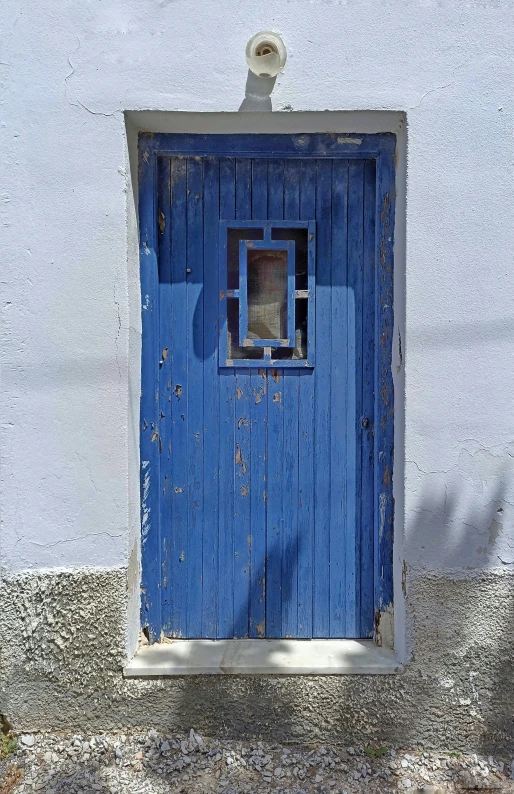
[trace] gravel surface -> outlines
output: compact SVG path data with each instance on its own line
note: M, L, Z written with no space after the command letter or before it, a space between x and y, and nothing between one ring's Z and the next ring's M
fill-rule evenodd
M0 794L20 794L27 792L89 794L159 794L163 792L229 794L299 794L311 792L322 794L353 794L400 791L431 794L471 790L496 790L514 792L514 761L455 752L409 751L386 747L347 747L328 745L281 745L276 743L227 741L202 737L192 730L187 736L166 736L150 730L143 734L67 735L33 734L18 736L18 748L0 763Z

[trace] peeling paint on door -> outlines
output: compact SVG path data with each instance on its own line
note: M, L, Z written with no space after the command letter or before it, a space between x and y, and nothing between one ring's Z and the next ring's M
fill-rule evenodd
M306 135L208 137L157 135L145 143L141 184L142 258L157 267L153 282L142 267L144 351L153 345L154 357L143 354L141 446L147 465L143 475L144 582L143 621L151 637L372 637L381 642L392 633L392 443L393 393L391 380L393 173L394 135L359 136ZM398 360L402 363L401 341L398 336ZM222 341L231 354L223 357Z

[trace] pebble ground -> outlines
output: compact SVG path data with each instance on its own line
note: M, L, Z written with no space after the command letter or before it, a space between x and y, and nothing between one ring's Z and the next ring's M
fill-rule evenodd
M514 791L514 761L457 752L409 751L388 747L346 747L330 745L286 745L257 741L228 741L202 737L192 729L187 736L166 736L151 730L145 733L130 734L72 735L33 734L17 736L17 748L0 762L0 794L62 794L197 794L365 794L407 791L411 794L445 794L449 792L480 790Z

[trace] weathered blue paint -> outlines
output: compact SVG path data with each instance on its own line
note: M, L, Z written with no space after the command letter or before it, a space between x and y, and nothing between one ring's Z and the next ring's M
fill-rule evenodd
M158 231L159 281L158 287L159 301L159 339L165 340L170 338L172 330L171 322L173 297L170 253L171 235L171 220L170 216L171 202L170 190L171 176L171 159L161 158L158 161ZM159 408L158 427L159 438L154 442L159 444L159 480L160 518L163 527L171 526L173 501L172 494L172 458L171 451L172 431L171 422L162 420L170 413L171 389L171 359L169 347L163 346L160 351L159 370L158 397ZM165 622L173 610L172 598L169 545L171 540L171 536L162 530L159 552L162 613L161 619L164 632L170 631L170 626Z
M157 159L147 139L140 142L139 155L139 185L140 269L142 308L142 370L140 430L141 500L142 555L144 562L142 585L142 623L155 638L160 632L162 623L161 608L161 524L159 428L158 412L159 347L159 268L156 209L158 192L157 185Z
M166 418L171 424L171 494L172 508L170 525L162 525L161 546L164 546L166 534L169 538L168 544L171 557L170 585L172 594L172 608L169 616L163 616L163 622L173 634L187 633L188 583L188 571L185 562L188 551L188 504L190 497L188 478L188 421L186 417L189 391L187 387L188 349L186 340L191 339L191 330L188 326L187 305L187 282L186 278L187 256L187 160L174 158L172 162L170 219L172 236L170 249L172 288L172 304L168 310L172 317L172 332L167 342L161 341L168 346L171 357L171 395L170 410ZM180 340L180 344L174 344L174 340Z
M282 470L283 474L282 507L284 518L282 544L281 569L281 586L282 590L281 611L282 623L280 636L298 636L298 547L299 540L298 529L299 502L298 479L300 463L298 438L299 428L299 375L293 370L289 370L282 380L283 431L284 439ZM301 161L295 160L284 160L284 221L296 221L299 217L299 180ZM295 291L295 270L294 265L289 270L289 307L293 306L293 312L289 311L289 320L293 323L288 335L294 334ZM307 338L314 325L314 314L307 317ZM314 237L308 244L308 248L314 252L315 241ZM315 221L308 222L312 234ZM315 363L313 358L307 360L312 367Z
M331 363L331 387L333 395L340 395L340 399L331 399L332 429L330 441L330 465L333 472L344 471L348 458L348 392L355 377L349 368L348 287L348 213L349 169L347 160L333 161L332 174L332 256L333 268L340 270L339 277L333 277L331 285L332 313L331 345L329 352ZM347 636L347 599L351 589L354 561L352 550L347 547L355 541L354 534L347 531L348 511L344 508L348 503L348 476L343 479L339 488L330 488L330 530L329 543L330 565L329 573L330 599L330 637Z
M307 255L308 259L307 282L308 295L307 300L307 319L309 328L310 328L307 339L307 363L311 362L313 366L315 362L316 334L315 319L315 295L316 291L315 272L315 251L316 247L315 230L315 221L309 221L307 229L308 233L308 244ZM300 185L302 181L300 173Z
M204 515L216 528L219 524L220 507L219 502L220 428L220 406L218 390L206 388L204 392L204 462L203 485ZM204 163L204 211L203 215L204 277L203 287L205 294L216 294L219 280L218 267L218 250L212 243L218 233L220 209L220 166L218 158L205 158ZM219 532L204 532L202 555L203 584L202 591L203 600L202 613L202 636L212 638L217 637L218 623L219 581ZM204 301L204 330L203 345L204 383L214 383L218 375L218 346L212 342L218 338L219 329L218 324L219 305L217 301Z
M291 135L275 134L260 135L252 134L227 135L223 134L141 133L140 140L146 139L155 151L162 155L193 156L218 156L240 158L264 157L270 159L316 158L375 159L386 154L394 156L396 145L396 136L392 134L365 134L347 135L338 133L330 134L295 134ZM269 216L270 221L276 219Z
M316 219L320 219L317 230L316 303L316 332L317 346L314 373L314 477L312 486L314 499L313 577L313 636L330 637L330 589L329 580L330 558L330 514L328 510L333 482L343 483L345 478L344 471L332 472L329 450L331 442L332 416L330 370L332 354L331 347L332 329L332 267L331 248L332 160L318 160L316 184Z
M234 422L235 444L233 450L233 464L227 472L220 470L220 477L235 475L233 527L234 545L234 591L233 595L234 605L234 626L232 636L240 638L248 636L248 625L249 621L248 610L249 599L251 530L251 506L249 497L250 487L251 433L249 413L251 377L249 368L242 368L237 370L233 380L235 395L235 415ZM236 193L235 218L240 221L251 217L251 160L239 157L236 161Z
M375 253L377 264L375 271L375 303L376 351L374 363L375 369L375 432L374 483L375 513L374 518L375 540L375 574L374 579L375 623L379 624L380 614L390 608L393 602L393 584L392 571L394 506L392 477L394 452L394 396L391 365L391 357L393 322L393 247L395 200L395 181L394 152L389 149L380 152L377 158L376 203L375 221L376 225Z
M250 399L251 445L250 476L251 486L249 497L250 501L252 532L252 540L250 552L250 591L249 614L249 637L254 638L264 637L265 633L266 602L265 593L266 570L267 470L266 448L267 444L267 401L268 369L250 369L251 401ZM268 219L268 159L254 159L252 163L252 197L251 218L256 219Z
M140 136L140 206L143 343L141 415L141 458L143 573L142 621L153 641L161 635L191 637L371 637L375 618L392 604L392 529L393 397L391 368L394 195L394 135L199 136L191 135ZM229 299L239 298L241 332L246 329L244 273L248 243L240 243L240 285L231 290L222 290L227 229L231 226L247 229L251 247L285 247L291 251L297 243L272 236L272 229L309 229L307 288L298 291L291 265L288 270L288 345L291 341L296 300L308 301L307 368L302 360L264 362L242 359L227 368L224 332ZM257 241L258 224L265 231Z
M312 485L314 478L315 425L314 420L314 370L301 370L299 374L299 415L298 456L301 463L298 470L298 560L297 564L298 598L298 637L307 638L313 636L313 589L312 585L313 565L314 523L315 495ZM316 194L317 160L302 160L300 164L299 187L299 215L301 219L314 218L316 214ZM311 281L311 270L309 266L309 289L314 290L314 281ZM310 335L310 340L314 343L315 327L313 324Z
M347 590L346 631L349 636L357 636L360 619L360 593L361 575L360 554L362 531L362 499L369 498L370 494L362 494L362 429L361 425L362 409L361 397L362 393L362 351L364 342L362 321L363 307L363 258L364 250L363 217L364 213L363 186L364 161L353 161L349 166L348 207L348 306L347 329L348 373L354 373L347 390L348 407L347 436L347 511L347 528L355 527L354 533L346 532L346 586Z
M219 540L219 560L218 575L219 599L217 637L233 637L235 631L234 620L234 488L236 456L235 437L235 416L236 388L234 371L226 370L219 375L219 395L220 415L219 432L220 454L218 468L219 492L219 525L213 530L218 532ZM219 163L220 173L220 216L227 219L235 219L235 159L222 158ZM226 318L220 314L220 326ZM217 248L211 239L210 244ZM222 475L229 472L228 476Z
M364 342L362 352L362 402L361 437L361 452L363 463L361 489L363 496L373 492L374 486L373 478L374 466L373 460L376 435L372 426L371 417L375 416L374 401L374 375L375 339L365 334L366 327L375 327L375 305L376 301L375 282L376 261L375 246L375 210L374 201L376 177L376 164L372 159L364 162L363 227L363 293L365 297L362 314L362 325ZM362 636L367 636L374 630L369 616L374 612L374 594L373 590L375 549L374 536L374 509L373 500L363 498L361 506L361 540L360 555L361 577L361 621L360 632Z
M183 421L181 412L179 421L186 425L187 439L187 461L186 480L179 498L187 501L187 543L183 565L187 571L187 635L197 637L202 634L202 575L204 520L210 520L204 513L203 497L204 417L204 376L203 333L204 311L203 284L204 280L203 261L203 162L194 158L187 158L187 241L186 296L186 334L180 342L186 347L187 364L185 398L186 417Z

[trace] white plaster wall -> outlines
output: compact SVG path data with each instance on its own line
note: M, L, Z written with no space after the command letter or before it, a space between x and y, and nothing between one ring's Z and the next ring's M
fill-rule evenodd
M1 9L3 37L1 134L2 280L1 515L0 553L3 570L91 565L126 565L137 529L138 289L134 264L135 219L128 164L124 110L236 112L244 98L247 73L243 49L250 34L268 26L283 33L289 59L272 95L274 111L375 110L405 111L407 120L407 190L405 236L400 222L396 282L407 297L404 328L403 295L397 296L397 331L402 337L402 365L395 349L399 425L397 439L397 559L409 568L468 568L514 566L513 493L514 441L514 147L514 2L477 2L284 0L277 2L162 0L96 0L92 2L4 0ZM405 442L403 447L402 366L405 370ZM402 503L403 454L405 458L405 527ZM303 124L301 118L286 114L287 124Z

